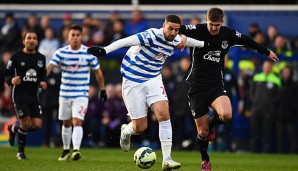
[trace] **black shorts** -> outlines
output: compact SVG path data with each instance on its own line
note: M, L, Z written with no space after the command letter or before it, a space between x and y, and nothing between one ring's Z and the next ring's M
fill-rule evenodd
M14 105L17 117L20 118L24 118L28 116L30 116L30 118L42 118L42 113L41 106L39 104L35 103L15 103Z
M209 108L214 100L219 97L222 96L227 96L226 92L223 87L219 86L221 87L215 87L209 88L211 87L205 87L197 89L196 91L190 94L188 94L189 98L189 102L191 111L194 117L195 118L199 118L203 116L209 112Z

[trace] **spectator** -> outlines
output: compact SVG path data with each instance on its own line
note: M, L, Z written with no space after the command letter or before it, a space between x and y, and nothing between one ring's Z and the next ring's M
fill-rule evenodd
M253 40L258 32L259 34L261 31L259 27L258 23L254 23L256 22L250 24L248 29L249 35Z
M196 16L193 16L190 20L190 24L192 25L201 24L201 18L199 18L199 17L195 15Z
M7 13L5 16L5 23L0 29L0 54L5 51L14 51L18 49L21 43L21 36L18 25L17 24L12 13Z
M272 48L274 47L274 43L275 39L278 34L278 32L276 26L272 25L269 25L267 29L267 43L268 43L267 47Z
M185 74L187 74L188 69L190 65L190 59L187 57L183 57L180 61L178 70L175 76L174 75L175 81L175 89L173 95L173 104L169 104L174 107L173 111L174 111L172 118L173 124L173 138L175 143L174 146L175 149L189 148L189 149L193 148L197 144L195 143L191 143L196 141L196 133L192 130L196 129L195 125L193 121L193 117L189 107L187 92L188 92L188 85L186 81L184 79Z
M29 30L36 32L38 37L38 42L44 38L44 34L43 31L38 23L38 19L36 14L31 14L28 18L26 24L25 22L24 27L26 27L28 31Z
M280 94L279 103L279 111L277 115L276 129L277 133L277 138L277 152L280 153L285 153L287 148L290 153L296 153L297 151L297 144L296 125L296 121L298 112L297 108L298 94L298 88L297 83L293 81L292 75L292 71L291 67L287 66L282 70L281 74L282 86ZM285 144L290 144L288 145Z
M49 27L45 29L45 34L44 39L42 39L38 48L38 50L41 54L45 55L46 59L46 64L48 64L55 52L59 47L59 42L57 38L55 38L55 34L54 30L50 27Z
M116 11L112 11L110 14L109 19L106 24L104 29L104 33L106 37L106 42L107 40L108 44L112 43L114 38L115 32L119 33L124 32L125 22L124 20L120 18L120 14ZM115 30L115 25L114 23L116 22L120 22L122 26L122 28L121 29L117 29ZM121 28L118 25L120 24L116 24L117 28ZM122 30L120 31L116 31L117 30ZM116 37L118 37L117 35Z
M140 10L136 9L132 11L131 15L131 19L130 21L126 23L125 28L125 34L129 36L146 30L148 28L146 20L142 14L142 12Z
M284 37L280 35L276 35L274 42L273 50L276 54L281 55L283 55L287 57L292 57L293 55L292 51L290 50L292 50L290 44Z
M2 58L0 58L1 59L0 66L0 94L1 96L4 90L5 80L5 78L4 80L5 76L5 72L7 64L10 59L12 54L11 53L10 51L6 51L2 54Z
M252 103L251 126L250 128L251 132L251 152L264 152L266 153L273 152L273 126L274 122L273 122L275 114L277 110L279 90L281 86L281 82L280 78L275 75L271 70L272 69L272 65L271 61L266 60L263 64L263 72L255 75L253 78L253 84L250 90L251 99L253 104Z
M65 31L66 29L67 31L73 23L72 18L72 14L70 13L65 13L63 16L62 25L59 30L59 34L58 37L61 44L64 44L65 42L66 39L67 41L68 30L67 33L66 35ZM67 44L66 42L65 46Z
M40 22L40 26L43 32L44 37L45 36L45 32L48 27L51 27L50 23L50 19L49 16L45 15L41 16Z

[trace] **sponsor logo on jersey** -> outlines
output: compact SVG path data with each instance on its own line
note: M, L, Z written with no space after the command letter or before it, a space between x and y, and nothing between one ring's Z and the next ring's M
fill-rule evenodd
M169 56L168 55L164 55L161 51L159 54L155 55L155 58L160 60L165 61Z
M219 63L220 61L220 55L221 51L209 51L208 53L203 56L203 59L216 62Z
M30 82L37 82L37 73L34 69L30 69L25 73L27 74L23 77L23 81Z
M226 49L228 46L228 42L226 41L222 41L222 43L221 47L224 49Z
M74 66L68 65L66 69L73 72L77 71L82 68L83 67L81 67L77 65L73 67Z

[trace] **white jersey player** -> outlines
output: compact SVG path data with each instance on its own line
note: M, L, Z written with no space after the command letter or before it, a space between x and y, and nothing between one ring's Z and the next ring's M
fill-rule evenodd
M87 47L81 44L82 40L82 26L74 25L69 29L68 39L70 44L62 48L58 49L52 58L47 68L49 74L54 66L60 66L62 74L61 79L61 83L59 97L59 120L63 121L62 131L63 151L58 160L61 161L67 160L70 156L70 142L72 141L74 151L71 156L73 160L77 160L81 158L80 147L83 135L83 131L82 126L88 105L88 101L90 77L90 68L94 71L101 93L100 101L105 101L107 97L105 91L104 82L104 78L97 59L95 56L86 53ZM72 124L74 128L72 129Z
M129 124L122 125L121 130L120 144L122 149L127 152L130 148L130 141L131 135L136 135L142 133L147 127L147 118L148 106L156 116L159 122L159 135L163 157L162 168L165 170L181 168L181 163L176 162L171 159L172 135L172 128L170 120L169 108L167 96L164 87L160 71L166 59L171 56L181 43L181 38L178 34L181 23L181 19L175 15L168 15L166 18L162 28L158 29L152 28L145 31L117 41L104 48L96 47L88 48L87 52L97 56L102 56L120 48L130 46L130 47L123 59L121 67L121 72L123 76L122 90L124 102L132 120ZM204 47L204 42L189 38L187 37L186 46L193 47Z

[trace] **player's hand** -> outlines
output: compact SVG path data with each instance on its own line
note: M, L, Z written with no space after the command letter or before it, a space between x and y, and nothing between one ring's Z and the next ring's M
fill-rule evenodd
M181 35L181 43L175 48L177 49L181 49L182 52L186 46L187 37L185 35Z
M87 53L91 54L97 57L99 57L105 55L106 53L105 49L97 46L92 46L94 47L91 47L87 49Z
M12 78L11 82L13 85L17 85L21 84L21 77L20 76L16 76Z
M40 85L43 90L47 89L47 83L45 81L41 81L40 84Z
M100 98L99 96L101 102L105 102L107 99L107 95L105 90L101 90L100 94Z
M270 53L268 57L269 58L275 62L279 61L279 60L277 56L274 52L270 51Z

